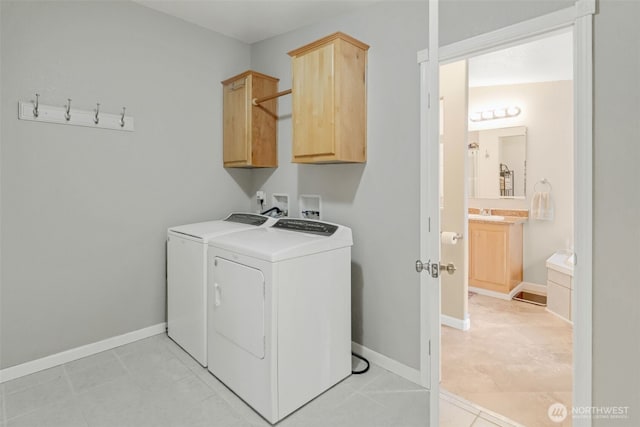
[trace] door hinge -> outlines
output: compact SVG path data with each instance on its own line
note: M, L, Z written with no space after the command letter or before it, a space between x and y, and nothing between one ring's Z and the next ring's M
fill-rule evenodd
M427 98L428 104L428 108L431 108L431 103L430 101L431 97L429 92Z
M431 340L429 340L428 343L428 353L430 357L431 354Z
M428 220L428 232L431 232L431 217L429 217Z

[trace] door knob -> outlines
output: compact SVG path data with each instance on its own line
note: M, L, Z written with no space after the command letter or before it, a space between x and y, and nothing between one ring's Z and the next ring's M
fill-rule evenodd
M445 265L440 264L439 269L440 267L440 271L446 271L451 275L455 273L456 269L457 269L453 263L447 263L449 264Z
M449 263L445 265L437 263L430 263L430 259L426 264L419 260L416 260L415 265L416 271L419 273L425 271L430 274L434 278L438 278L441 271L447 271L450 275L454 274L457 269L453 263Z

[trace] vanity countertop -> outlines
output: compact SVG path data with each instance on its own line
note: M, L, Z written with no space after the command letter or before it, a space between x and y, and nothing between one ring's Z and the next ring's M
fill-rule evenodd
M491 215L504 217L500 220L493 220L478 218L478 214L480 214L480 209L476 208L468 208L468 214L476 214L473 218L469 218L469 221L476 223L509 225L520 224L524 223L528 221L528 210L510 209L491 209Z
M505 218L501 220L487 220L471 218L469 220L470 222L479 223L490 224L507 225L511 225L524 223L528 221L528 217L512 216L502 216Z

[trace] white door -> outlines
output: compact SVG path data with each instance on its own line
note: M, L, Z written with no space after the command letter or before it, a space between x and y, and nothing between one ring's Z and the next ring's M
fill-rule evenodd
M440 253L439 171L440 157L439 135L440 131L439 96L439 78L438 1L429 1L429 33L428 50L419 53L418 60L420 67L421 90L420 169L420 261L415 263L417 271L427 265L429 270L420 272L420 321L421 347L420 368L422 385L430 390L429 405L429 426L439 426L440 338L440 278L431 276L432 265L439 265Z
M440 374L439 370L440 360L440 277L439 265L440 255L440 226L439 191L440 146L438 137L439 133L439 113L438 102L430 101L438 98L438 69L433 70L428 60L420 61L421 85L421 115L428 120L421 120L420 187L421 196L420 207L420 260L416 262L416 269L420 275L421 302L420 319L421 349L420 368L422 385L430 390L429 426L439 426L439 390ZM432 137L429 133L436 133Z
M264 275L260 270L218 257L214 257L213 287L209 290L213 292L211 299L213 305L211 312L215 329L219 334L259 359L263 359L265 355L265 282Z

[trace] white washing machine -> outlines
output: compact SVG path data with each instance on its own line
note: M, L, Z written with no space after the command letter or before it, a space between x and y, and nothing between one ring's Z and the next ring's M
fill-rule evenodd
M209 243L208 264L208 370L271 423L275 423L351 374L351 257L352 233L348 227L304 219L280 219L273 226L240 232L211 239Z
M212 237L273 224L275 219L260 215L243 213L232 213L226 219L185 225L169 228L167 242L167 315L168 335L204 367L207 363L206 326L207 255L208 241Z

